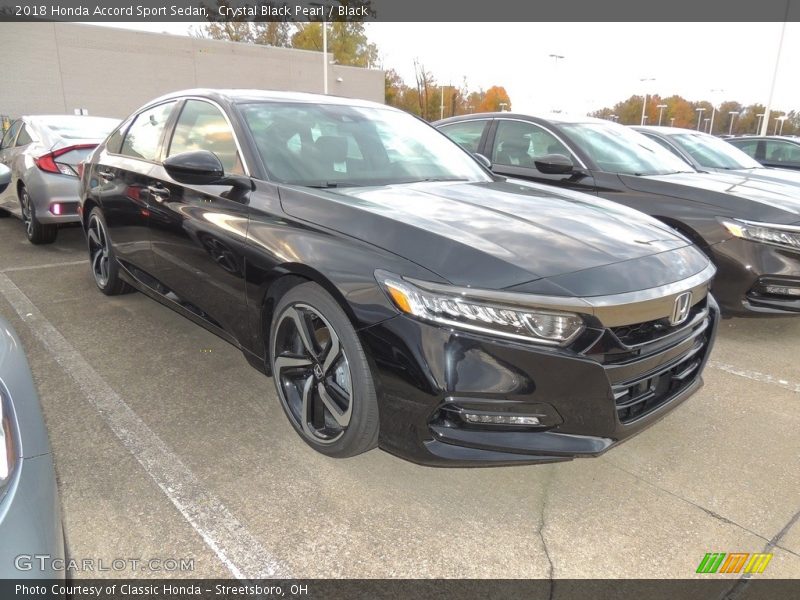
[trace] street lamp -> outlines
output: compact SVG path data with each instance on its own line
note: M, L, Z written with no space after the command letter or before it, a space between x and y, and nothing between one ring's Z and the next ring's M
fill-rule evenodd
M644 115L642 123L642 125L645 125L648 119L648 115Z
M645 91L643 103L641 120L640 125L644 126L645 120L645 115L647 103L647 97L648 95ZM655 78L640 78L640 82L644 83L645 82L650 82L655 81Z
M611 114L609 117L609 119L613 122L617 122L619 117L619 116L615 114Z
M504 112L506 107L508 106L508 104L504 102L499 102L500 112Z
M700 108L696 108L696 112L698 112L698 121L696 130L699 131L702 117L702 113L706 110L704 107L698 107Z
M440 104L440 119L444 119L444 88L447 87L453 87L452 84L446 86L442 83L440 86L440 95L441 99ZM502 107L502 102L501 105Z
M765 117L765 113L755 115L758 117L758 122L755 134L758 136L761 129L761 125L763 117Z
M739 111L729 111L728 115L729 114L731 118L730 120L729 135L732 135L732 131L734 123L736 117L739 113Z
M707 132L708 132L708 125L711 119L709 118L705 118L703 119L704 125L704 131Z
M564 60L566 56L558 54L552 53L547 56L553 59L554 63L553 72L553 89L557 100L560 95L560 89L558 74L558 64L559 60ZM560 112L555 106L551 111L555 113Z
M674 127L674 125L675 117L671 117L673 118L670 118L670 127Z
M662 122L663 110L669 106L665 104L660 104L656 106L659 110L659 113L658 126L661 126Z
M780 129L777 135L782 135L783 124L788 117L785 115L781 115L783 116L776 117L776 121L775 128L776 132L778 129L778 122L780 122ZM775 136L775 131L774 134Z
M716 110L716 103L714 102L714 98L717 93L723 93L725 90L717 88L718 89L711 89L712 97L712 112L709 130L710 134L713 130L714 121Z

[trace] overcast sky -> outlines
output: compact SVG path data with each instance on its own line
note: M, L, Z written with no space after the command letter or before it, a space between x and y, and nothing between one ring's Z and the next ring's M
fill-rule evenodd
M394 68L411 84L414 80L413 59L418 58L443 84L460 84L465 76L471 88L505 85L515 110L533 112L555 109L582 114L636 94L657 92L664 95L679 94L690 100L737 100L746 104L767 101L781 33L782 23L380 23L367 24L369 39L378 45L385 68ZM783 110L800 110L800 23L788 23L786 29L773 106ZM173 23L119 23L111 25L186 35L192 24ZM563 59L550 58L550 54L562 55ZM656 81L641 82L646 77Z

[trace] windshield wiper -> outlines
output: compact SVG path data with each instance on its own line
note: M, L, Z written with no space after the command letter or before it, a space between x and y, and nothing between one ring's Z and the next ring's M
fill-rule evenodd
M293 184L319 189L324 189L344 187L357 187L361 185L357 183L345 181L319 181L321 182L303 183L299 183Z

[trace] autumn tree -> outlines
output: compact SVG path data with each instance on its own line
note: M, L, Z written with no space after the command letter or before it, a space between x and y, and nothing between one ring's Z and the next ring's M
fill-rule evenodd
M342 65L370 68L378 62L378 51L377 46L369 41L365 32L364 24L360 22L337 21L328 24L328 51L332 53L336 62ZM323 47L322 23L318 22L297 23L295 32L290 39L292 48L322 51Z
M249 22L244 16L235 20L212 20L208 23L202 25L193 31L194 36L219 40L258 44L282 47L290 47L292 27L290 23L284 21L264 22ZM230 0L216 0L217 7L225 6L230 8ZM207 8L207 13L212 14L217 14L216 9Z
M478 108L478 112L495 112L503 110L511 110L511 102L509 96L504 87L500 86L491 86L486 92Z

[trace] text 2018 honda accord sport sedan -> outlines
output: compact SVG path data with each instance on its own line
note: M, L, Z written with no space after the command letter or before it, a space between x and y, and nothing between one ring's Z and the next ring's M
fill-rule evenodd
M136 288L239 346L252 364L272 374L283 409L299 435L316 450L334 457L351 456L377 446L420 463L465 465L549 461L596 454L645 427L697 390L716 327L718 309L708 291L715 268L701 251L666 226L638 212L586 195L531 184L507 182L490 174L471 155L430 126L401 111L368 102L302 94L198 90L155 99L124 122L89 158L83 176L82 213L94 279L102 293L117 294Z
M500 175L523 179L588 193L640 210L672 226L693 241L710 256L719 270L712 290L724 313L742 316L777 316L800 315L800 195L796 186L761 180L739 173L701 173L656 142L630 128L600 119L554 115L539 117L504 112L466 115L438 122L436 126L470 150L491 158L491 170Z

